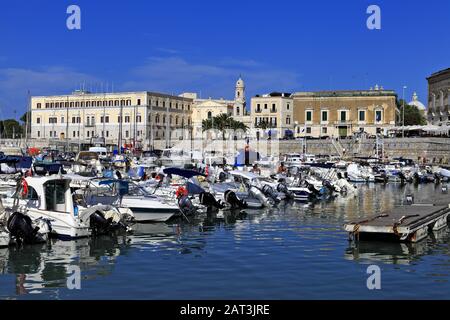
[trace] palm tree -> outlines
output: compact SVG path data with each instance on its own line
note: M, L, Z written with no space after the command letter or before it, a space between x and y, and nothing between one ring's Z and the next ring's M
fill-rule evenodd
M206 119L202 121L202 131L206 131L210 129L216 129L222 133L223 140L225 140L225 133L227 129L238 130L243 130L245 133L249 128L242 122L234 120L232 116L226 113L223 113L216 116L211 119Z

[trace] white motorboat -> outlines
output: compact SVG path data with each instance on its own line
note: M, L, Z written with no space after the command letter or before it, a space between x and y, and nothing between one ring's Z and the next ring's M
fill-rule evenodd
M85 195L86 202L91 205L99 203L113 205L122 208L129 208L133 213L134 218L136 222L164 222L175 216L180 214L180 209L176 202L151 194L146 191L139 185L132 181L117 180L113 179L95 182L96 188L92 188Z
M185 151L186 150L171 148L173 149L167 149L163 150L162 156L157 160L160 166L173 167L178 167L182 168L186 165L191 164L193 155L189 152Z
M371 171L371 167L363 167L355 163L352 163L348 165L347 170L347 177L349 181L354 182L373 182L375 181L375 177Z
M52 176L40 177L28 177L22 180L22 188L18 188L13 197L9 198L3 200L5 209L24 214L31 218L32 221L43 219L50 222L51 234L59 238L67 239L87 237L93 234L98 234L105 233L122 228L126 229L122 221L123 215L115 208L111 206L96 206L87 208L85 204L80 201L76 194L72 194L70 186L70 179L57 175Z

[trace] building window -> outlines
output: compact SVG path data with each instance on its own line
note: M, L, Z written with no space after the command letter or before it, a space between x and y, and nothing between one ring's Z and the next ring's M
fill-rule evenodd
M64 117L61 117L61 123L64 123L65 119Z
M129 132L127 129L125 132L125 137L128 138L129 138Z
M37 109L41 109L41 103L37 103Z
M136 122L140 123L142 121L142 117L139 115L137 116L136 117Z
M141 99L137 99L137 105L141 105Z
M37 124L40 124L41 123L41 119L39 118L35 119L37 120Z
M208 111L207 117L210 121L212 118L212 112L210 111Z
M347 112L345 111L340 111L340 120L341 122L345 122L347 120L346 117Z
M109 123L109 116L105 116L105 123Z
M323 122L327 122L328 120L328 111L322 111L321 116L322 123Z
M377 122L381 122L382 120L382 110L376 110L375 113L375 121Z
M311 122L312 120L312 116L313 112L309 110L307 111L306 112L306 120L307 122Z
M272 107L271 112L276 112L276 104L272 104Z
M290 116L287 116L286 120L286 124L288 125L292 123L291 122Z
M106 131L106 137L109 137L109 131Z
M290 105L291 104L287 103L287 110L290 110Z
M40 131L37 131L37 136L39 139L40 135Z
M264 108L265 110L268 109L268 104L264 104Z
M130 116L125 116L125 123L129 123L130 121Z
M322 127L322 134L327 134L328 132L327 131L327 127Z
M364 122L365 120L365 112L364 110L360 110L359 113L359 120L360 122Z
M89 139L90 135L90 132L88 130L87 132L87 136Z
M306 129L306 133L309 134L311 134L311 127L307 127Z
M76 131L73 131L73 137L77 136L76 135Z
M74 117L72 117L72 122L73 124L76 123L76 118Z

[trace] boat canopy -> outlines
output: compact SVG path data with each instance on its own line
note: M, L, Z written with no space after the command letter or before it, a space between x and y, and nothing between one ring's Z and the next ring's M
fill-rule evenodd
M184 169L172 167L173 168L165 168L163 171L165 174L176 175L184 177L188 179L193 177L196 176L205 176L205 175L197 171L193 170Z

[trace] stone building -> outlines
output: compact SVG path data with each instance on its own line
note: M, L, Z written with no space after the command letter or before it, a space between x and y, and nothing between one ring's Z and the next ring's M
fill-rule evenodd
M181 97L189 98L193 100L192 113L192 118L193 134L195 138L200 138L202 134L202 121L209 118L210 119L224 113L228 114L234 118L234 120L240 121L247 125L250 129L250 116L246 109L245 84L242 78L240 76L236 83L234 100L230 100L222 98L216 99L210 98L206 99L198 98L196 93L182 93Z
M350 136L354 133L363 131L369 134L386 133L388 129L395 126L397 112L396 102L397 96L395 92L391 90L385 90L376 86L375 89L365 90L328 91L308 92L299 92L292 94L294 109L293 117L295 122L295 136L298 137L308 136L313 137L321 137L325 136L334 137L343 137Z
M427 78L428 84L428 98L427 119L429 124L438 125L450 125L449 92L450 94L450 68L439 71L433 74Z
M273 92L273 93L262 95L257 95L251 99L251 127L258 140L261 137L281 138L293 135L294 124L293 115L293 100L290 93L283 93Z
M98 137L104 137L107 144L116 145L121 142L146 147L153 146L155 141L160 141L159 145L171 146L177 140L189 138L191 122L191 116L193 100L186 98L159 93L147 92L93 93L85 91L76 91L69 95L45 96L36 96L31 98L31 138L38 139L63 140L67 138L71 141L81 141L88 144L91 139Z

